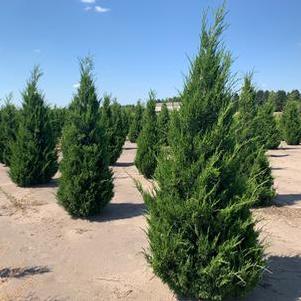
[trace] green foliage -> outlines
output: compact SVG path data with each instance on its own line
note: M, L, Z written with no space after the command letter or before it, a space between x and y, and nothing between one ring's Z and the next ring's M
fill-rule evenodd
M81 75L80 85L70 107L69 120L65 126L63 132L62 145L63 159L60 166L60 170L62 175L59 183L58 198L60 202L72 216L80 217L84 217L100 213L106 204L110 201L113 196L113 184L112 173L109 168L109 164L107 150L107 142L104 130L100 125L99 103L92 75L93 64L90 58L81 59L80 67Z
M143 114L144 109L139 100L135 108L135 112L130 125L129 130L129 138L130 142L134 143L136 142L138 138L142 128L142 124Z
M12 144L10 164L10 175L13 181L20 186L30 186L36 184L40 184L48 182L57 170L57 156L55 147L55 143L49 118L48 108L45 104L43 95L38 89L38 81L42 74L39 67L35 67L33 71L30 79L27 83L26 90L22 93L23 101L19 126L15 140Z
M62 135L62 131L65 123L67 119L67 110L66 108L62 108L55 106L54 107L49 109L49 116L51 123L52 128L55 141L58 143Z
M278 92L271 91L269 94L268 100L274 104L275 108L276 111L279 112L283 111L285 105L287 101L287 95L285 91L281 90L277 91Z
M297 102L293 101L289 101L285 107L281 120L281 124L282 128L283 136L288 145L297 145L300 143L301 135L301 122L299 110Z
M200 50L192 64L182 97L182 105L178 113L172 115L169 140L169 147L162 150L155 175L157 187L154 195L143 194L148 208L148 236L150 247L147 257L156 274L178 294L205 300L222 300L232 296L243 295L255 286L260 278L265 264L263 257L263 249L258 240L258 234L255 230L250 210L256 200L250 193L250 187L254 180L250 178L246 181L238 171L241 163L241 145L236 143L237 138L232 129L235 111L230 91L231 83L230 69L232 60L230 54L224 50L220 39L225 27L224 20L225 14L224 9L218 9L213 26L208 29L205 17L202 29Z
M143 120L143 127L137 142L138 148L135 160L135 163L138 169L145 177L150 178L152 177L155 171L157 164L157 159L159 147L158 143L157 122L157 118L155 108L156 107L155 96L153 92L150 92L148 101Z
M118 104L115 100L111 105L111 101L109 95L104 97L103 105L101 109L101 118L100 120L102 128L104 129L107 137L108 147L109 163L114 164L117 160L122 152L122 148L126 139L127 131L127 118L123 112L120 104Z
M158 116L158 128L159 144L164 146L168 145L168 140L169 122L170 118L168 109L166 103L163 103L162 106L161 111Z
M262 112L268 111L264 108L269 107L268 103L263 105L261 108L257 108L256 97L256 92L252 84L252 75L247 75L244 80L244 86L243 86L239 101L239 115L236 133L237 133L239 142L244 145L241 149L241 163L239 168L239 172L248 179L252 179L248 188L249 188L250 193L256 200L254 206L260 206L269 205L276 194L273 187L273 179L268 160L265 153L268 142L273 138L268 130L271 130L269 122L275 123L273 116L273 109L267 114L262 114Z
M0 162L1 162L8 166L10 165L11 151L11 147L12 143L16 141L16 135L18 127L18 112L16 108L11 101L12 95L9 95L5 100L4 104L1 109L0 114Z
M259 107L257 115L255 119L254 134L258 137L260 145L267 149L276 149L279 145L281 141L281 134L274 115L274 105L271 100Z

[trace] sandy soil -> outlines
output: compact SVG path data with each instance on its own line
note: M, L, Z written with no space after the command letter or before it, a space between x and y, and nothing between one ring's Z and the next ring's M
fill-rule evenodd
M145 187L152 185L139 175L133 163L136 150L134 144L126 143L122 156L114 167L115 181L115 198L102 215L90 220L72 220L56 202L57 178L47 186L23 189L15 186L10 180L7 174L7 168L0 166L0 300L26 301L83 300L149 300L161 301L176 300L176 298L162 282L153 275L144 258L143 249L148 247L144 231L146 224L143 214L145 209L142 199L135 186L133 179L139 179ZM279 194L276 200L277 206L255 210L255 215L261 219L262 235L266 240L269 257L269 270L261 283L246 300L275 300L284 301L301 300L301 203L301 146L296 147L286 147L270 152L270 157L276 179L275 184Z

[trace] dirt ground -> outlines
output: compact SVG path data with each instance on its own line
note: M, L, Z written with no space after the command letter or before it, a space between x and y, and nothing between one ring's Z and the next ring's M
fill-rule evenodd
M0 301L24 301L103 300L148 300L161 301L177 300L173 293L157 278L153 275L144 258L143 249L148 247L144 231L146 225L144 215L145 208L141 197L135 186L133 179L137 179L146 186L151 184L139 175L133 163L136 150L135 145L127 142L122 155L117 164L113 167L115 176L115 196L102 215L90 220L71 219L65 211L56 202L57 179L55 178L49 185L32 188L18 188L9 179L6 167L0 166ZM254 210L255 216L261 219L262 235L268 245L267 250L269 257L269 268L259 286L245 299L249 301L271 300L282 301L301 300L301 236L301 147L283 147L269 153L273 168L278 195L276 199L277 205L267 208Z

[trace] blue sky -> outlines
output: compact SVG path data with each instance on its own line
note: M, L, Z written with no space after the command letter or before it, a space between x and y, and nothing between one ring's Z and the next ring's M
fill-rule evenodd
M209 7L216 7L222 1L208 0L94 0L10 0L1 2L0 19L0 98L12 91L16 103L20 102L20 94L34 64L40 64L44 72L41 86L48 102L52 104L65 105L69 103L75 90L74 86L79 80L78 58L90 54L94 55L98 90L100 95L105 92L113 94L123 104L136 102L139 98L146 99L149 89L154 89L160 98L176 95L183 85L183 80L189 64L187 56L192 57L198 48L202 10ZM225 41L236 59L233 69L241 77L246 72L254 69L257 88L291 90L296 88L301 90L301 0L254 0L250 1L228 0L227 5L229 12L227 20L230 26L225 35Z

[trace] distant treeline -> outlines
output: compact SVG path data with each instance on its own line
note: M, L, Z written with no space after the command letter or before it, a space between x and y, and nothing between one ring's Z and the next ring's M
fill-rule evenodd
M270 100L274 103L276 112L282 112L288 100L291 100L299 102L301 106L301 95L300 90L296 89L289 92L287 92L283 90L274 91L268 90L257 90L256 95L256 104L261 105ZM163 99L156 99L156 103L178 102L182 101L180 96L174 96L176 97L171 97ZM235 98L239 98L239 93L235 94Z
M299 91L300 90L295 89L290 92L287 92L283 90L274 91L264 90L257 90L256 93L256 104L261 105L268 101L270 101L274 104L275 108L275 111L280 112L282 112L286 104L289 100L296 101L301 104L301 95ZM237 93L237 97L239 96Z

